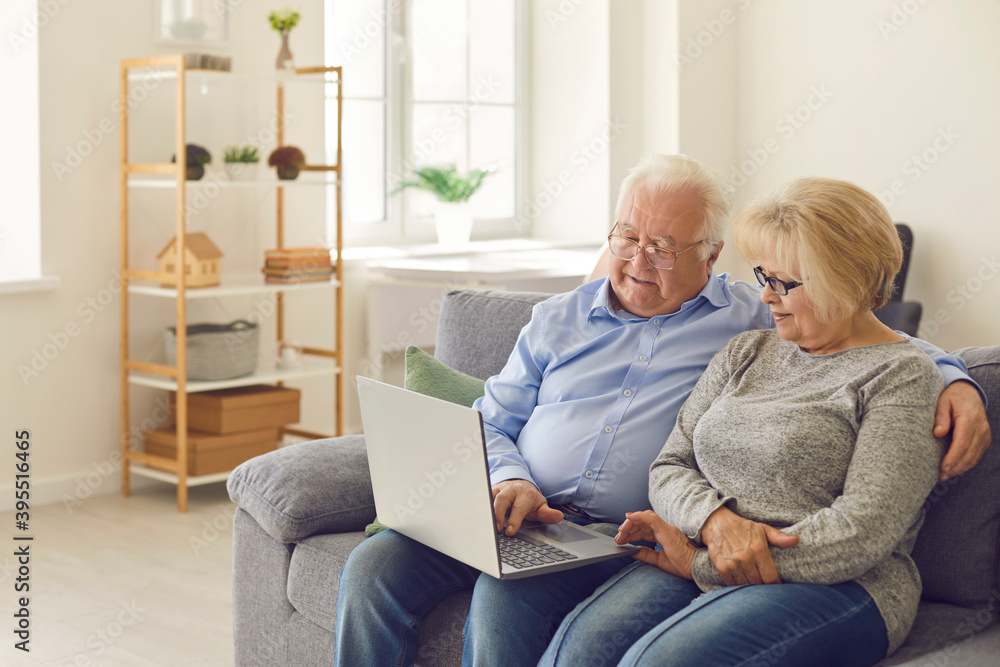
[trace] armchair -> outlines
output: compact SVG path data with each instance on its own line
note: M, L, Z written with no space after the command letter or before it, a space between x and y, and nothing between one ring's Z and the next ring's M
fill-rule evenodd
M903 301L903 293L910 263L910 257L913 244L913 233L910 227L905 223L896 223L895 226L903 247L903 261L901 267L894 280L893 294L889 302L875 312L876 317L883 323L895 330L904 332L912 336L916 336L922 314L922 303L910 301Z

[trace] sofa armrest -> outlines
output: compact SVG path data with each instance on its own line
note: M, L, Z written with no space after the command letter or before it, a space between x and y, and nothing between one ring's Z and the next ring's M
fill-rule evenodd
M238 466L230 476L227 485L231 500L248 513L273 538L285 543L292 543L316 534L363 530L376 516L364 438L356 435L305 442L289 446L252 459Z

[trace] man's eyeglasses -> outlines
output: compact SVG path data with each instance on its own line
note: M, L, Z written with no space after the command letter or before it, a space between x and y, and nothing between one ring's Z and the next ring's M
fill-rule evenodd
M802 285L804 283L793 281L783 281L773 277L766 276L762 268L759 266L754 268L754 273L758 281L761 286L769 285L774 292L779 295L786 295L788 291Z
M608 237L609 247L613 255L621 260L633 261L641 249L645 254L646 259L650 265L657 269L672 270L677 258L705 241L703 239L680 251L675 251L652 244L643 247L639 245L638 241L621 236L613 231Z

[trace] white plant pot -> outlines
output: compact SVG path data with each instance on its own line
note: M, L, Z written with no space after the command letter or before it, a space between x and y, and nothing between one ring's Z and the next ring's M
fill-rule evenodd
M259 163L224 163L225 169L231 180L236 181L245 181L256 180L258 168Z
M467 202L438 202L435 209L435 227L439 245L452 248L458 248L467 246L471 237L473 221L471 209Z

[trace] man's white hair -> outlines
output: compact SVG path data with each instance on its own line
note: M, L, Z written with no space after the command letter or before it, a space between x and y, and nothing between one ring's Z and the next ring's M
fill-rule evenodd
M660 198L684 192L692 193L703 202L703 224L701 236L707 241L698 251L703 260L709 257L717 244L724 240L727 222L732 210L734 198L733 188L720 173L685 155L670 155L654 154L644 156L636 166L632 168L622 182L615 211L617 219L621 214L623 207L633 191L641 187L653 198Z

